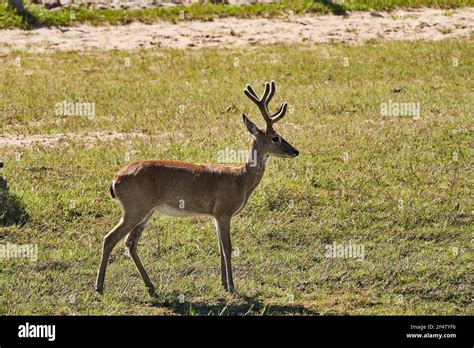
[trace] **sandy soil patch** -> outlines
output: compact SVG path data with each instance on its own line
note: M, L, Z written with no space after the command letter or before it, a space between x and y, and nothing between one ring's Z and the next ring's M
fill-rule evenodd
M144 138L148 136L139 132L124 133L109 131L95 131L93 132L67 133L50 135L48 134L39 134L23 136L19 135L4 135L0 136L0 148L5 147L28 147L37 144L47 147L51 147L62 144L65 144L71 141L78 141L88 145L90 145L96 142L105 142L120 139L120 140L129 139Z
M19 30L0 30L0 52L5 53L15 49L39 52L62 50L77 50L98 49L111 50L116 49L125 50L141 48L164 47L176 48L225 47L238 47L250 45L281 43L312 42L316 43L333 42L359 43L369 40L436 40L469 36L474 30L474 8L470 7L450 11L434 9L400 10L388 13L355 12L346 17L332 15L316 16L309 15L283 19L240 19L232 18L218 19L211 22L185 21L176 24L162 22L150 25L139 23L123 26L90 27L86 25L64 28L42 28L29 31Z

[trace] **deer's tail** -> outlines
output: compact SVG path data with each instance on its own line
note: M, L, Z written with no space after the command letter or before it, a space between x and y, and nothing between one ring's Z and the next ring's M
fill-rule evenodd
M115 196L114 187L114 183L116 182L112 182L109 189L110 193L113 199L114 198L117 196Z

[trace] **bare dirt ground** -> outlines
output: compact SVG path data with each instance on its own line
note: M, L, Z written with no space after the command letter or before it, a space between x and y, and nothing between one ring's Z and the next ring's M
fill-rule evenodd
M62 144L67 144L71 140L79 141L85 144L92 144L95 142L105 142L118 139L121 140L140 137L141 138L147 135L140 133L125 133L101 131L97 131L95 132L67 133L50 135L44 134L38 134L25 136L15 135L4 135L0 136L0 148L5 147L29 147L36 144L46 147L51 147Z
M309 42L319 43L330 42L360 43L370 40L438 40L472 35L474 24L474 8L470 7L450 11L434 9L400 10L388 13L355 12L346 17L332 15L318 16L297 16L281 19L240 19L232 18L218 19L209 22L185 21L174 24L167 22L162 22L150 25L139 23L122 26L93 27L86 25L64 28L42 28L29 31L19 30L0 30L0 53L6 53L13 50L24 50L36 52L45 52L59 50L77 50L98 49L111 50L115 49L126 50L141 48L166 47L182 49L208 47L237 47L263 44Z

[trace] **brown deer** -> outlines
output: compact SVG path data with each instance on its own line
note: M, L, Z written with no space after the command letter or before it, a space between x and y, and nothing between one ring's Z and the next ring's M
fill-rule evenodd
M248 84L244 92L258 107L266 123L266 130L261 130L243 113L244 124L252 136L250 155L246 163L240 166L231 166L216 164L200 164L161 160L139 161L126 166L116 174L110 189L111 195L119 201L123 208L122 220L104 237L102 257L96 283L96 290L102 293L107 264L113 248L128 233L125 244L146 286L151 294L155 293L154 286L141 262L137 252L137 244L144 229L154 211L173 216L210 216L214 218L218 237L221 261L221 282L228 292L235 293L232 274L230 226L232 217L241 211L264 174L265 165L269 156L284 157L289 158L298 156L299 152L279 135L273 128L273 124L282 119L287 111L287 102L283 103L275 113L271 114L268 109L268 105L275 93L275 82L266 83L263 95L260 99Z

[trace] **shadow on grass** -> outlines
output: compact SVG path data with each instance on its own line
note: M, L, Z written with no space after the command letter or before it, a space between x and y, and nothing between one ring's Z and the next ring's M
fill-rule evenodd
M22 225L28 221L29 217L23 205L17 196L9 192L5 180L0 176L0 226Z
M50 19L46 17L47 18L42 18L40 17L35 13L31 11L27 8L25 8L23 13L21 17L22 17L22 21L25 28L26 29L31 29L45 27L57 26L57 24L50 21Z
M315 2L320 3L328 7L331 13L335 15L340 15L344 16L348 15L348 14L344 7L341 5L333 2L333 0L315 0Z
M235 303L229 303L224 300L220 300L216 303L192 302L184 302L182 303L178 300L161 302L157 300L153 302L153 306L167 308L176 314L183 315L199 315L203 316L210 315L223 315L227 316L238 315L276 315L319 315L319 313L310 310L300 305L294 305L290 304L284 305L275 305L265 304L253 298L241 296Z
M34 27L47 26L47 24L41 22L39 18L32 13L31 11L26 8L25 7L23 14L21 15L24 22L27 26L28 27Z

